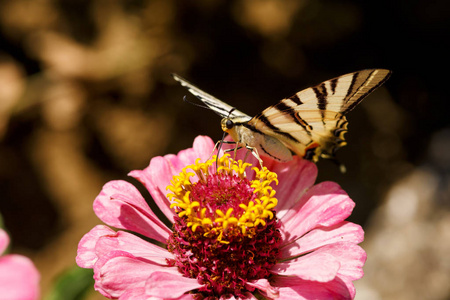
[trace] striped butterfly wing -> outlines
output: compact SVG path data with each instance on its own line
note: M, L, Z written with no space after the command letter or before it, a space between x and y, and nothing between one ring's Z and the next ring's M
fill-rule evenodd
M364 98L388 79L391 71L383 69L370 69L344 75L324 82L318 85L301 91L288 98L282 100L277 104L268 108L247 122L265 134L276 138L299 156L316 161L321 156L327 158L334 158L335 151L346 144L344 135L347 131L347 121L344 115L354 108Z
M183 78L176 74L172 74L173 78L177 81L191 93L208 106L212 110L218 114L223 118L228 117L238 120L241 122L245 122L250 121L251 117L244 113L240 111L211 95L205 92L189 82Z

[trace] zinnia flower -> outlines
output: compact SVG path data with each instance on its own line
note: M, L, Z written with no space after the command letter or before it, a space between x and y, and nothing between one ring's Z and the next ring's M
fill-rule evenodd
M313 186L317 173L316 164L296 158L290 162L281 164L271 160L265 160L263 169L253 157L245 163L226 155L209 158L214 148L212 140L206 137L197 137L192 148L173 155L153 158L147 168L141 171L133 171L129 174L144 184L162 213L172 225L168 227L154 213L134 186L124 181L112 181L106 184L94 202L94 211L101 220L110 226L128 231L115 231L105 225L98 225L83 237L79 243L77 261L79 266L94 269L95 289L108 298L129 299L352 299L355 295L353 281L363 277L362 268L366 258L364 250L357 245L363 240L364 232L360 226L344 221L351 213L354 203L336 183L324 182Z
M31 260L24 256L15 254L8 254L0 257L0 299L11 300L29 300L38 299L39 295L39 282L40 276L37 270ZM9 238L6 232L0 228L0 255L5 251L9 243Z

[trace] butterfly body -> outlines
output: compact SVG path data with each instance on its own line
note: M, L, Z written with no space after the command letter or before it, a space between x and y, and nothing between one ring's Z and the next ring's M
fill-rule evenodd
M252 150L256 149L257 153L263 156L267 156L282 162L286 162L292 159L292 153L282 142L274 137L265 134L259 131L254 127L248 124L248 122L240 123L230 118L223 118L221 122L223 131L227 132L240 147L254 148Z
M177 75L173 75L176 80L209 107L223 118L221 122L222 130L228 133L239 146L245 147L258 155L267 156L282 162L292 160L291 152L303 158L315 161L320 157L333 159L337 149L346 145L344 135L347 131L347 121L345 115L375 89L385 82L392 72L384 69L368 69L344 75L324 82L316 86L305 89L288 98L283 99L275 105L269 107L252 118L227 104L201 90Z

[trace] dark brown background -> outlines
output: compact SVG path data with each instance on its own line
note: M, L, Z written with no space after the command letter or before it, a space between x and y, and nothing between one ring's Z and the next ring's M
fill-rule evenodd
M365 278L358 283L358 296L362 299L437 299L450 298L450 236L449 192L450 144L448 104L448 49L443 45L449 37L449 4L445 1L361 1L287 0L184 1L166 0L147 1L73 0L2 0L0 5L0 210L4 224L12 236L12 250L31 256L42 273L42 287L45 294L58 274L74 264L77 241L93 226L99 223L92 211L92 202L104 183L112 179L125 179L129 170L145 168L152 157L178 151L190 146L195 136L205 134L216 140L221 138L220 119L215 114L183 102L181 98L188 93L171 79L170 72L179 73L206 91L252 115L301 89L339 75L366 68L387 68L393 70L393 75L386 84L349 114L348 146L339 151L338 158L347 165L347 174L340 174L337 167L329 161L319 161L319 181L332 180L341 184L357 204L352 220L366 227L367 237L364 247L369 254Z

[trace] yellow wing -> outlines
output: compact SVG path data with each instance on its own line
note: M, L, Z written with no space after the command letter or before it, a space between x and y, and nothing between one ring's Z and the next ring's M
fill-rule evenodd
M295 153L302 157L316 161L321 156L327 158L333 158L336 150L345 145L344 135L347 130L347 121L344 115L351 110L369 94L387 80L392 71L381 69L370 69L344 75L324 82L318 85L301 91L288 98L282 100L277 104L268 108L250 120L248 124L265 134L276 138Z

